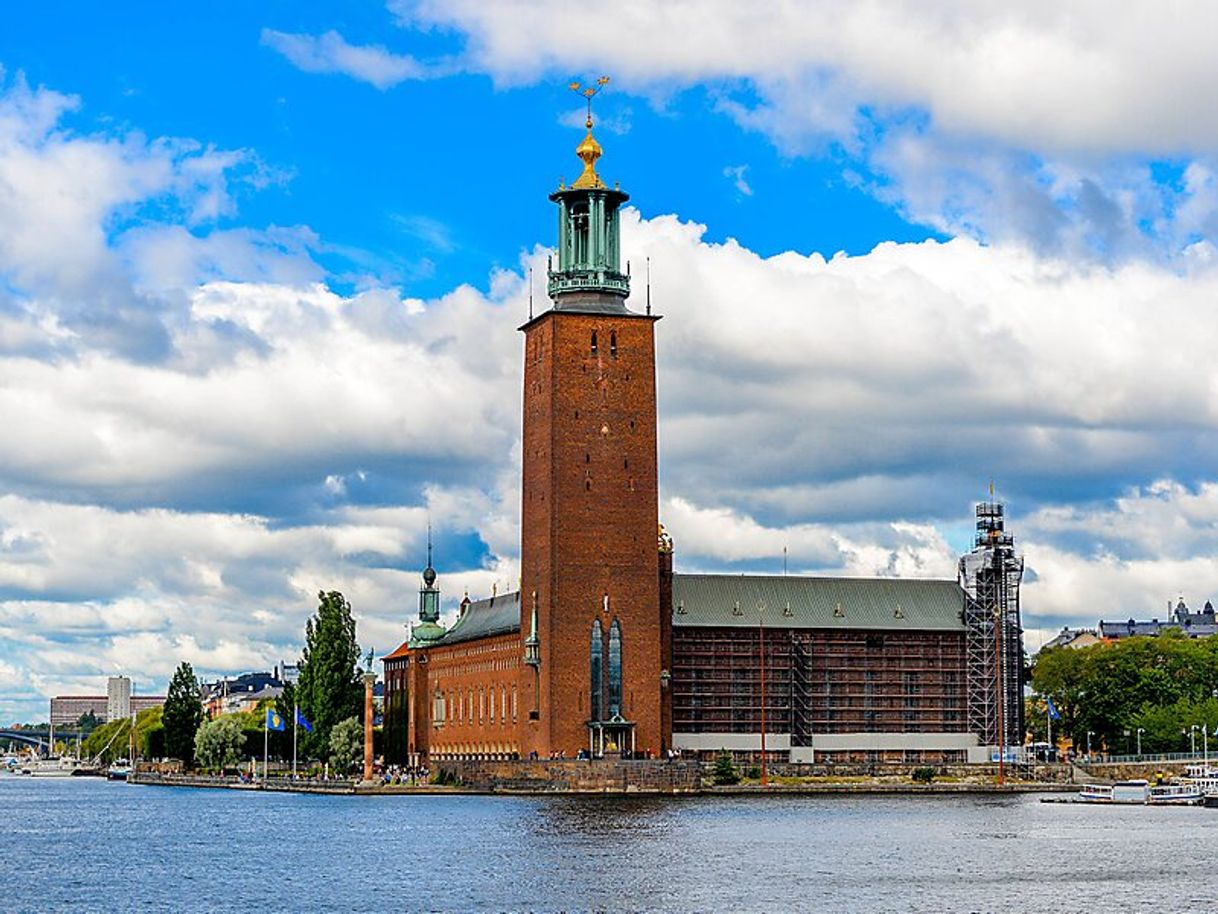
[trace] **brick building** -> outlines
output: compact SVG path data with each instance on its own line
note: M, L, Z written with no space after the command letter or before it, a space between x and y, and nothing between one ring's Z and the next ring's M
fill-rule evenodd
M993 707L1004 678L1001 658L970 674L968 592L955 581L673 574L673 545L658 523L655 315L628 310L629 278L620 268L619 211L628 195L604 184L594 168L601 152L588 120L588 132L577 148L584 170L576 182L549 195L560 215L557 261L550 264L548 291L553 306L524 323L521 589L514 593L463 603L451 630L440 626L440 595L429 547L417 622L408 641L384 658L386 760L405 764L430 759L662 754L674 748L705 754L726 748L747 755L760 751L763 682L767 754L778 760L961 760L980 757L994 726L975 723L970 707Z

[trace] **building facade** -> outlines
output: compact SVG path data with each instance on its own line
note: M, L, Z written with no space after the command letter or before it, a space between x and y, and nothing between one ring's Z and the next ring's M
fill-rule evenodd
M1145 621L1130 619L1126 621L1099 621L1099 637L1103 640L1113 640L1136 636L1156 636L1170 629L1190 637L1208 637L1218 633L1218 623L1212 603L1207 600L1202 610L1195 612L1189 609L1181 596L1174 609L1169 602L1167 618L1164 622L1156 618Z
M115 720L129 717L131 713L131 680L124 676L113 676L108 678L107 685L107 720Z
M386 756L389 763L416 764L431 759L625 755L660 756L670 751L759 753L764 739L767 757L793 760L961 760L981 757L997 731L969 717L979 689L988 689L990 708L1015 678L997 657L1021 650L1018 610L1001 618L977 610L979 596L991 603L983 561L961 566L960 580L861 579L674 574L672 542L658 523L655 315L626 308L631 279L620 263L619 212L628 195L605 185L595 169L602 152L588 119L586 134L576 151L584 166L579 179L549 195L558 210L558 246L547 278L551 307L524 323L522 439L521 584L518 592L463 603L451 629L440 626L440 594L429 548L412 636L384 659ZM969 643L993 638L998 625L996 650L970 653ZM1006 726L1020 726L1012 707Z

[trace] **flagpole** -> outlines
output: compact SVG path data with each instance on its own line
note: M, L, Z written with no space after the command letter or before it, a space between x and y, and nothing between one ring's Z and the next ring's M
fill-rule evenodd
M1052 751L1054 747L1052 735L1052 715L1049 704L1047 701L1046 706L1047 732L1048 738L1049 750Z
M297 777L297 735L299 723L298 722L299 715L298 704L294 704L293 729L293 753L292 774L293 782Z
M268 723L264 718L264 755L263 778L263 786L267 785L266 784L268 772L269 742L269 728Z

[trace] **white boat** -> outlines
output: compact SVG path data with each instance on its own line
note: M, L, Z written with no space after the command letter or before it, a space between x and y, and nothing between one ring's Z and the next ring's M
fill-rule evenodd
M72 777L81 767L81 763L77 758L53 756L48 758L39 758L31 759L23 763L22 772L34 777Z
M1082 802L1116 804L1145 804L1149 801L1150 791L1149 781L1144 780L1127 780L1108 785L1084 785L1077 798Z
M1197 805L1203 803L1204 795L1200 787L1193 783L1181 782L1183 783L1165 784L1151 787L1147 801L1148 805Z

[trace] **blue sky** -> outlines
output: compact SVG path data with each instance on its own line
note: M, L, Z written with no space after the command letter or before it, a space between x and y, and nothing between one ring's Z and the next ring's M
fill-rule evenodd
M1198 604L1218 592L1218 513L1214 297L1218 289L1218 124L1209 7L1185 4L1175 17L1107 16L1105 7L793 3L761 15L730 3L622 3L592 23L562 3L393 0L358 4L65 5L10 9L0 41L0 405L8 433L0 448L0 720L37 717L52 693L93 689L117 670L156 690L183 657L210 676L293 658L318 588L348 592L368 646L393 648L413 613L426 524L432 522L446 603L515 585L518 547L519 321L528 305L527 269L541 273L554 230L548 190L576 174L581 111L567 81L612 74L596 105L603 174L632 194L622 235L637 278L650 256L658 310L662 511L684 570L776 569L786 546L798 571L949 576L971 534L970 507L995 478L1032 571L1025 601L1032 648L1062 625L1149 614L1181 594Z

